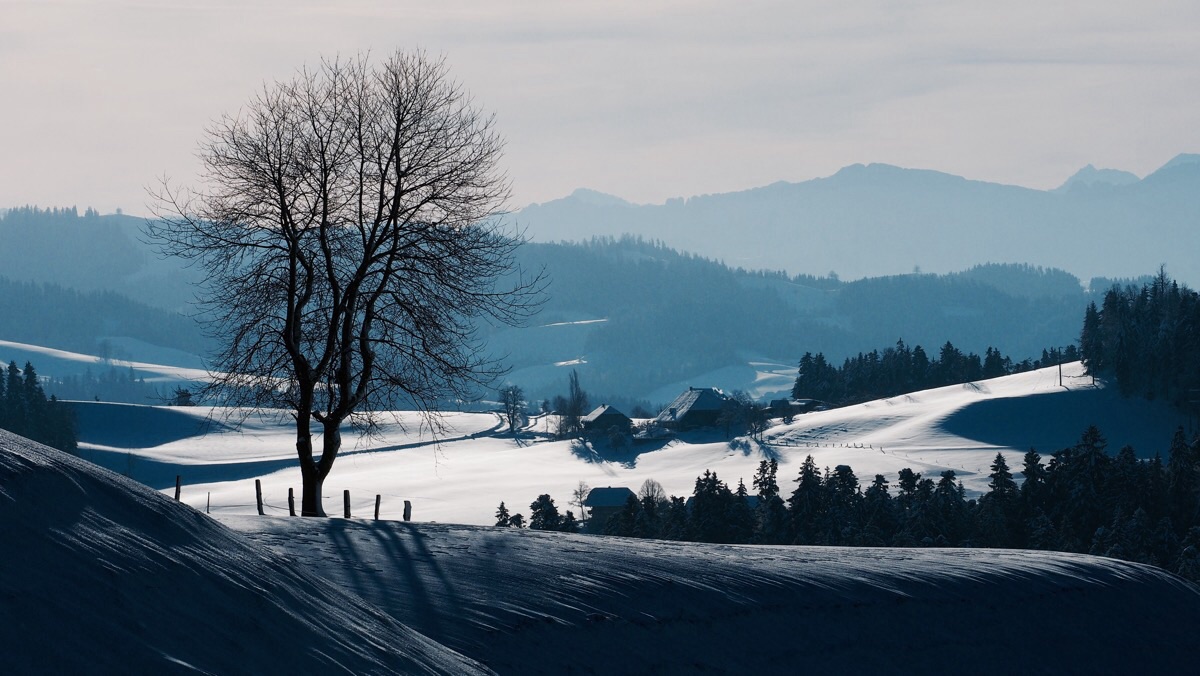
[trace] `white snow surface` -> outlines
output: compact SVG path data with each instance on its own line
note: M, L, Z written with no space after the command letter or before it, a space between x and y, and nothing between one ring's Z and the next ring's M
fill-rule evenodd
M164 365L160 363L114 359L106 361L97 356L0 339L0 352L6 361L15 361L20 365L29 360L42 375L64 371L77 374L82 368L93 367L114 366L120 368L132 368L139 376L152 383L170 383L207 382L210 378L209 371L200 368ZM114 344L120 347L133 349L158 357L171 358L181 361L193 362L199 359L189 354L154 346L129 339L114 339Z
M0 431L0 601L0 653L5 673L351 673L526 674L759 673L1185 673L1195 667L1191 643L1200 624L1200 589L1153 567L1088 556L1026 551L729 546L637 540L483 527L385 521L221 515L222 524L123 477Z
M499 502L504 501L512 513L522 512L539 494L549 493L564 511L579 480L596 486L626 486L636 491L647 478L657 479L669 494L690 496L697 477L709 468L733 486L740 478L749 483L761 459L777 458L780 483L786 495L806 455L812 454L819 467L849 464L865 486L877 472L893 482L905 466L935 479L945 470L954 470L971 496L986 492L990 465L999 451L1015 473L1031 445L1045 456L1075 443L1087 425L1096 424L1107 437L1112 451L1131 443L1143 458L1166 450L1175 427L1187 422L1164 404L1120 397L1113 389L1093 384L1078 364L1064 366L1062 387L1055 368L925 391L849 407L798 416L792 424L772 427L761 444L745 438L726 439L718 432L696 432L667 443L614 450L604 442L550 441L551 420L537 416L518 439L506 433L498 414L447 413L447 431L437 439L413 412L385 420L378 437L358 440L351 431L344 432L344 447L323 487L326 511L341 514L343 490L351 490L352 514L372 513L376 495L381 495L383 518L399 518L405 500L411 500L417 521L490 525ZM176 475L182 475L184 502L217 513L256 513L254 479L261 479L267 511L286 515L288 488L293 488L299 501L300 480L291 419L285 411L252 416L239 428L219 422L226 411L78 402L82 456L160 489L173 490Z

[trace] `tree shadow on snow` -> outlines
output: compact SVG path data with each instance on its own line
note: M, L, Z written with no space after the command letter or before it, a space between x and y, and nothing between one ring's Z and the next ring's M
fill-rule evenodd
M618 464L627 469L635 469L638 458L641 454L660 450L670 443L672 439L642 440L616 445L607 440L597 440L575 439L570 442L569 447L574 456L589 463L609 463Z

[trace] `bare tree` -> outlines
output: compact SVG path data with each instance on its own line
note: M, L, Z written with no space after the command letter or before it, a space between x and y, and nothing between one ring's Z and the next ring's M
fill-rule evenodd
M515 385L509 385L500 389L499 393L504 416L510 432L515 434L517 427L521 425L524 419L524 408L526 404L522 389Z
M639 490L637 496L640 502L649 499L659 506L664 506L669 503L669 498L661 484L652 478L649 478L644 481Z
M584 503L590 493L591 489L585 481L580 480L577 486L572 493L571 505L578 506L580 511L580 520L586 522L588 517Z
M508 196L508 181L498 166L503 146L492 117L479 111L458 84L449 79L444 61L399 51L376 66L365 55L352 60L332 60L299 72L292 80L268 85L237 114L217 120L200 145L205 188L190 192L166 185L154 195L160 220L148 223L147 232L165 254L190 258L206 275L200 292L210 331L221 341L210 389L230 405L254 408L287 407L294 416L303 487L302 514L322 517L321 490L341 447L341 427L348 420L374 426L377 412L407 407L421 411L435 431L442 429L437 413L440 401L473 395L503 370L483 352L474 330L478 321L518 322L537 310L542 284L540 274L529 277L514 266L513 254L521 239L505 230L498 217ZM315 458L312 437L314 421L322 433L320 456Z
M569 376L569 392L567 397L562 399L561 404L556 407L560 415L558 422L558 436L562 438L583 436L583 428L582 419L588 414L588 396L580 385L577 371L573 370ZM556 397L556 401L562 397Z

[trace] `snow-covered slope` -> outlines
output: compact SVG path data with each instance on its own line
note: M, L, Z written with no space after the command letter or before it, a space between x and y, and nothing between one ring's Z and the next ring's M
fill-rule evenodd
M159 363L119 360L105 360L98 356L4 340L0 340L0 354L5 362L14 360L19 366L27 361L32 362L40 375L75 375L88 368L101 368L109 366L132 369L136 377L144 378L146 382L185 385L191 382L207 382L210 374L198 365L199 358L184 352L158 347L130 339L114 339L113 344L124 353L134 351L147 357L156 359ZM165 365L168 363L189 364L185 366Z
M381 495L383 517L396 518L410 499L417 520L487 525L501 500L516 514L542 493L549 493L563 510L579 480L594 486L626 486L636 490L648 477L658 480L671 495L691 495L696 477L708 468L733 485L740 477L749 482L761 459L778 458L781 483L788 489L806 455L812 454L820 467L849 464L865 484L878 472L893 481L905 466L936 479L943 470L954 469L971 495L987 491L989 465L999 451L1016 471L1030 446L1047 455L1074 444L1087 425L1098 425L1114 450L1131 443L1144 458L1165 451L1175 427L1187 421L1161 403L1122 399L1114 390L1093 384L1076 364L1064 366L1062 387L1053 368L986 381L942 388L835 410L810 413L767 431L764 445L744 438L725 440L720 434L691 434L670 443L615 450L607 446L548 440L549 419L536 418L521 438L513 439L495 414L454 413L445 417L449 431L436 441L415 415L406 413L381 427L379 438L357 440L348 432L342 453L324 487L327 511L341 513L342 491L351 490L353 514L372 512L376 495ZM182 475L184 501L220 514L255 512L254 478L261 479L268 512L286 515L288 488L299 492L299 474L294 455L294 436L287 414L249 418L241 429L205 422L223 411L78 402L82 456L158 488L173 489L176 474Z
M477 527L357 520L221 516L231 529L137 484L70 457L0 431L0 627L0 659L5 673L499 673L503 674L780 673L1184 673L1194 666L1191 642L1200 623L1200 590L1152 567L1087 556L1024 551L870 549L728 546L646 541Z
M1088 556L1029 551L876 549L704 545L472 527L384 522L234 516L221 519L258 543L323 573L429 636L503 674L770 673L958 673L991 674L1090 673L1182 673L1195 669L1192 645L1200 619L1200 592L1195 586L1151 567Z
M79 460L0 430L0 649L0 670L8 674L93 673L447 673L478 673L479 665L430 640L354 596L313 576L295 562L255 547L216 522L145 487Z

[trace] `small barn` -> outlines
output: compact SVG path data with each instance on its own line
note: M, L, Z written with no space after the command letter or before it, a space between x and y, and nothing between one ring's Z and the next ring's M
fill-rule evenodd
M784 417L788 415L797 415L807 413L815 409L819 404L818 400L808 399L792 399L787 398L772 400L768 408L772 417Z
M616 408L605 404L595 409L581 420L581 424L586 432L606 432L616 426L623 434L630 434L632 427L632 420Z
M584 507L588 509L588 516L585 531L589 533L602 533L609 518L622 510L630 497L636 497L635 493L627 487L598 487L590 490L583 503Z
M656 417L655 422L669 429L680 431L717 425L722 412L726 405L727 397L716 388L690 388L682 393Z

